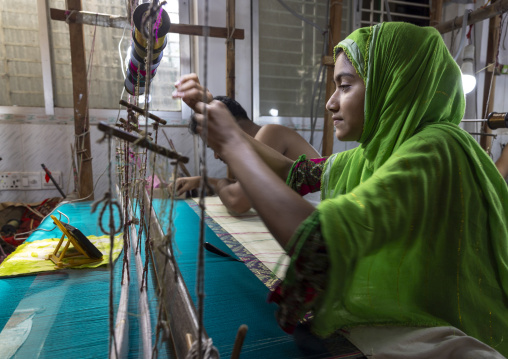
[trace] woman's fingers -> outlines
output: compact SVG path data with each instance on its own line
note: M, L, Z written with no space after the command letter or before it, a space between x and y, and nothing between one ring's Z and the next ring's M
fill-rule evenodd
M201 85L198 78L196 74L189 74L181 77L181 78L175 85L175 89L172 94L172 98L180 98L190 107L194 109L194 106L196 103L201 101L210 102L213 98L212 94Z
M241 132L241 131L232 115L224 104L219 101L212 101L211 103L207 104L200 102L195 105L195 109L196 113L194 114L195 126L196 131L203 139L203 131L205 118L204 113L208 117L207 126L207 145L220 155L223 149L227 146L231 139Z

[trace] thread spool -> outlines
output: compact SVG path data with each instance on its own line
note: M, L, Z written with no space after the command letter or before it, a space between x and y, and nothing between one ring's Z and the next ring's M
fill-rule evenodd
M130 56L124 84L126 91L131 95L136 96L144 94L146 83L147 68L149 68L150 74L150 84L163 57L163 51L167 44L166 34L169 32L170 24L170 20L168 14L161 8L158 12L157 18L153 23L152 29L147 28L149 21L145 21L150 14L150 3L143 3L136 8L133 14L133 20L135 27L131 33L133 46ZM148 39L143 35L150 32L153 36L153 47L151 64L145 66L145 59L147 56L147 49ZM136 88L139 82L139 87L136 93ZM142 29L144 23L146 28Z
M499 113L493 112L488 115L487 120L487 124L490 129L508 128L508 112L506 113Z

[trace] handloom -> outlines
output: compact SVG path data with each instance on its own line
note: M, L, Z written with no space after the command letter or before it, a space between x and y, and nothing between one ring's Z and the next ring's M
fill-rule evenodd
M275 305L266 302L269 289L278 281L269 268L279 261L284 265L280 249L254 252L242 247L242 240L235 239L216 222L206 217L205 199L201 197L198 203L173 200L175 195L154 188L155 179L176 178L176 170L186 158L157 145L158 125L154 126L153 140L148 138L148 120L144 132L138 136L113 141L114 131L107 127L103 128L108 146L110 167L108 172L109 190L100 201L66 204L58 208L69 215L72 224L87 236L107 234L112 244L117 233L122 232L123 252L115 263L111 258L107 268L60 270L48 275L25 276L0 280L2 303L7 303L0 311L0 324L3 329L0 352L5 356L34 357L77 357L84 358L111 357L214 357L218 355L247 358L297 358L302 356L292 337L281 331L274 318ZM242 263L204 251L204 241L233 256L241 257ZM149 29L158 22L158 2L154 1L146 10L151 14L145 19ZM154 45L154 31L148 31L146 42L147 63L151 63ZM132 93L141 94L142 71L137 71L139 77L126 83ZM131 111L122 125L126 133L132 131L131 124L138 126L137 116ZM145 95L149 98L151 71L147 71ZM29 241L42 240L45 233L37 232ZM259 256L272 257L264 265L258 260ZM147 102L144 110L145 118L151 118ZM41 225L51 229L52 224L47 220ZM224 243L233 244L233 251ZM206 182L206 162L203 174ZM257 217L252 214L248 221ZM128 108L134 110L134 104Z
M109 312L107 296L109 271L105 267L96 269L62 270L51 274L1 279L0 284L4 306L1 311L0 324L3 328L8 321L12 323L0 333L0 338L5 339L19 334L20 327L12 326L14 320L22 318L23 328L26 338L17 351L17 356L34 357L40 356L63 357L73 356L85 358L104 357L109 350L107 324ZM272 317L276 306L265 301L269 290L245 264L205 252L207 271L205 310L205 324L208 333L223 357L230 357L236 332L241 323L249 327L242 350L242 358L264 357L269 358L295 358L301 356L294 343L292 337L282 332ZM198 226L197 204L193 201L178 201L175 205L175 241L178 253L177 262L186 283L180 284L187 287L191 297L195 301L194 287L196 270L195 261L197 248ZM98 234L98 214L90 215L92 203L65 204L57 209L69 215L71 221L87 235ZM157 289L150 269L146 288L151 321L152 341L155 337L158 308ZM144 350L137 339L139 327L137 315L127 316L130 340L125 352L132 356ZM206 240L227 253L237 256L220 238L229 234L216 224L214 231L208 226L206 230ZM114 269L115 284L114 307L119 307L124 253L119 258ZM138 314L135 284L131 284L128 312ZM56 234L36 231L27 241L31 243ZM156 212L164 214L166 202L154 199ZM243 256L247 263L255 261L255 256L244 249ZM41 226L50 230L55 225L47 218ZM138 272L132 265L129 271L132 283ZM167 357L167 349L162 345L158 356ZM168 324L178 331L185 323L173 323ZM2 340L4 350L12 341ZM270 271L265 270L266 279L274 280L269 276ZM256 216L250 214L248 221L252 221ZM259 271L263 271L261 263L257 263ZM135 248L131 247L128 251L132 255ZM242 221L231 216L230 220ZM217 203L213 207L224 207Z

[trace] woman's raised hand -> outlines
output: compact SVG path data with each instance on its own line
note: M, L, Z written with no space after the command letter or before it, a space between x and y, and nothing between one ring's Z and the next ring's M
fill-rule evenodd
M223 152L237 141L244 141L243 133L233 116L225 105L220 101L214 100L208 104L201 102L196 103L195 108L196 113L194 117L196 121L196 132L200 134L203 139L205 135L203 131L205 116L205 110L208 118L207 125L207 144L210 147L222 157Z
M195 111L195 105L199 102L203 102L205 90L201 84L200 84L198 76L194 73L193 73L182 76L180 79L175 85L175 89L172 94L172 98L180 98L191 108ZM212 101L213 97L211 93L206 89L206 103Z

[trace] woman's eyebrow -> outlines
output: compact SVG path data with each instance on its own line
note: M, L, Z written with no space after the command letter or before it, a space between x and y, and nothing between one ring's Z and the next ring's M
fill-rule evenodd
M338 83L340 81L342 77L349 77L354 78L354 74L353 74L349 72L343 72L336 74L334 78Z

